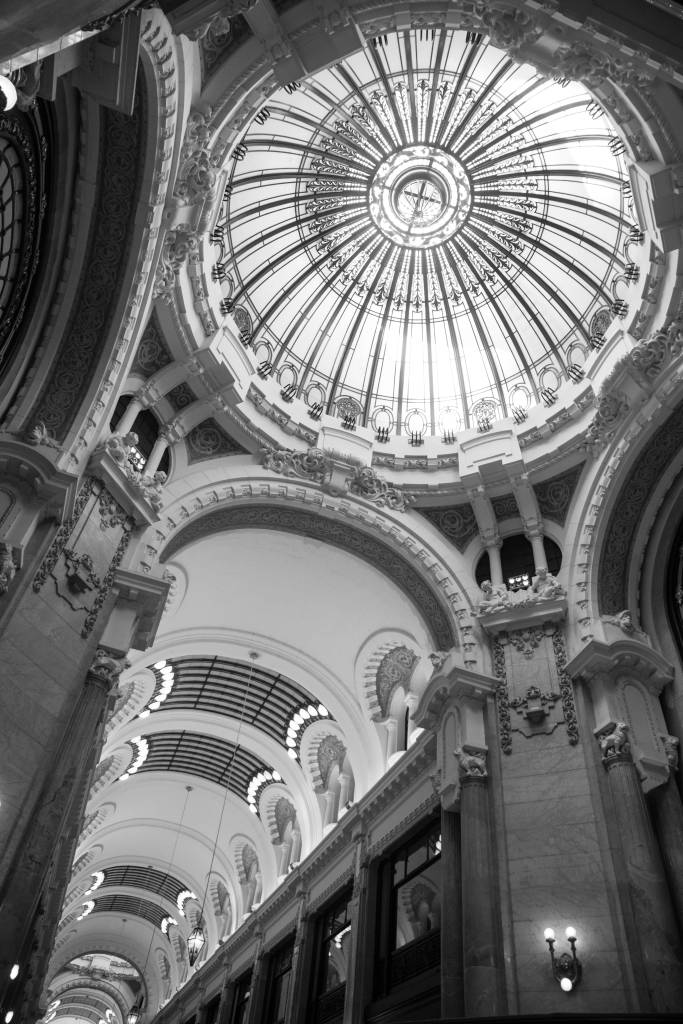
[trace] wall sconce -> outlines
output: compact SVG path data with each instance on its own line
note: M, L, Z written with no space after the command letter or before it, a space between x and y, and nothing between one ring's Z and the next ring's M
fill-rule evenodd
M564 992L568 993L577 986L581 978L581 965L576 956L575 948L576 944L576 930L571 926L566 928L565 934L571 946L571 954L566 952L557 957L554 952L555 934L553 928L546 928L544 932L544 938L548 945L550 952L553 974Z

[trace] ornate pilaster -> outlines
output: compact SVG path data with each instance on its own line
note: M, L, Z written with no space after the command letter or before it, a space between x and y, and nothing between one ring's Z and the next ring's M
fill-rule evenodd
M494 876L486 755L484 750L470 750L457 751L461 774L461 799L460 803L461 835L464 1011L466 1017L495 1016L503 1013L501 952L498 938L496 892Z
M504 1013L503 976L497 921L498 916L493 857L493 842L488 795L484 712L487 700L495 692L496 682L492 678L465 668L460 653L454 650L440 665L427 686L415 714L416 723L437 733L437 769L435 783L442 805L443 920L442 925L442 1014L446 1016L492 1016Z
M623 722L611 722L596 730L611 797L610 812L619 834L621 867L627 884L623 889L629 901L635 927L633 939L639 947L647 989L646 997L649 1002L640 1009L658 1012L678 1012L683 1004L683 961L680 939L659 851L630 747L628 725Z

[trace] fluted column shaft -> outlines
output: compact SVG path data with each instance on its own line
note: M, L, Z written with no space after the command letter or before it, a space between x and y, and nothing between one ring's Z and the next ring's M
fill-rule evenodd
M618 830L636 931L652 1010L659 1012L678 1012L683 1006L683 966L679 936L661 858L635 765L629 752L623 751L604 755L603 761L607 774L614 816Z
M678 920L679 931L683 932L683 803L674 777L670 776L665 785L656 788L651 795L654 809L657 835L668 882Z
M462 778L461 808L462 905L464 1012L466 1017L495 1016L504 1013L500 991L500 974L498 938L496 924L496 905L489 819L488 785L486 777L466 775Z
M463 1004L463 938L462 916L460 815L442 807L441 818L442 911L441 926L441 1016L447 1018L462 1017L464 1013Z

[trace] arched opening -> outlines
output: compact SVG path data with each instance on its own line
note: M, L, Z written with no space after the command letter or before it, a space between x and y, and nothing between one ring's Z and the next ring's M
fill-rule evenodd
M131 457L131 461L135 469L142 472L159 436L160 428L157 418L149 409L143 409L137 415L130 430L138 436L138 442ZM118 400L109 424L111 432L115 432L118 425L132 399L132 395L122 395ZM158 469L168 475L170 468L170 458L169 449L167 448L160 460Z
M501 549L501 559L503 574L503 579L509 590L514 591L528 588L536 571L536 564L531 543L522 533L504 538ZM562 563L562 552L558 545L550 538L544 536L543 543L548 571L555 577L559 571ZM475 572L475 578L479 586L484 580L491 579L491 572L489 556L487 552L482 555L477 564Z

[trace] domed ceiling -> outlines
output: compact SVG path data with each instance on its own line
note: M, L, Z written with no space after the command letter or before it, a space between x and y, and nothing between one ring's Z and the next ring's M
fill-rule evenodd
M333 67L276 92L254 120L233 155L226 197L226 298L241 330L283 386L313 405L395 433L449 432L532 405L544 387L557 388L569 363L583 363L596 322L604 328L614 298L611 285L623 266L623 243L629 228L627 174L618 154L621 147L600 107L579 84L549 81L469 32L413 30L384 37Z

